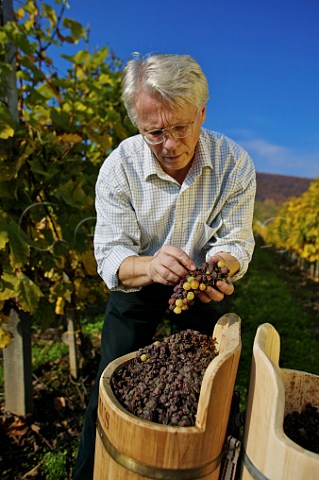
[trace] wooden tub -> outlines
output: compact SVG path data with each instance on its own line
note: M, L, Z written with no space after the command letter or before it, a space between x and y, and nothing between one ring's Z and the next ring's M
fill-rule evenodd
M110 381L114 371L135 356L136 352L121 357L112 362L105 370L100 381L100 387L94 472L94 480L138 480L142 479L193 480L197 479L218 480L233 392L241 349L240 318L234 314L225 314L216 324L213 335L217 339L219 354L209 365L204 376L201 388L195 427L180 427L166 426L138 418L122 407L113 394Z
M271 324L266 323L259 326L254 343L247 412L244 434L241 479L276 480L319 480L319 455L303 448L286 436L283 429L283 424L285 416L295 410L301 412L307 403L311 403L315 407L319 408L319 376L304 372L280 368L279 364L280 342L279 334Z

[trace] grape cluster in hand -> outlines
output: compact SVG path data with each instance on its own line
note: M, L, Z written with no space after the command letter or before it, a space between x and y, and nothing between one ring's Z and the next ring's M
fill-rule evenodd
M131 413L141 418L154 422L166 425L179 426L194 426L196 417L199 395L202 381L206 368L217 354L216 339L193 330L189 329L167 337L161 342L157 341L149 346L139 349L136 356L125 365L114 372L111 381L113 392L120 403Z
M189 307L193 305L196 295L206 290L207 286L215 286L217 281L228 277L229 269L225 267L221 261L216 260L216 261L205 262L200 268L190 272L174 287L174 291L169 300L169 309L174 311L174 313L179 314L183 311L189 309Z

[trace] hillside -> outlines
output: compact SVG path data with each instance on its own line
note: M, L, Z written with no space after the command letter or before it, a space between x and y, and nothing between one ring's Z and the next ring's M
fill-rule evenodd
M294 196L297 197L307 190L310 184L314 179L300 177L263 173L257 172L257 185L256 200L264 201L271 199L277 203L281 203Z

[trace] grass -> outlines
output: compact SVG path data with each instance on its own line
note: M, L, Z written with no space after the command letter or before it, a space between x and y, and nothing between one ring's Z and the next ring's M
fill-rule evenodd
M68 346L60 341L59 342L52 340L48 341L40 338L37 342L32 344L32 362L33 370L35 370L43 364L47 362L53 361L63 356L68 354Z
M258 241L247 275L235 285L236 290L232 298L232 310L240 316L242 321L242 350L236 382L236 388L240 391L242 398L242 405L245 406L249 381L253 344L258 326L264 323L271 323L279 333L281 341L280 366L287 368L319 374L318 339L319 311L312 308L318 301L318 284L303 278L300 273L290 268L280 254L265 248Z

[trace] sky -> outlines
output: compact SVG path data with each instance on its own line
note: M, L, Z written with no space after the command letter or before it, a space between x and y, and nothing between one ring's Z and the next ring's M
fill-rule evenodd
M90 49L108 46L125 64L133 52L148 53L168 53L189 54L200 64L208 79L210 94L204 127L227 135L245 148L254 160L257 172L261 172L315 178L319 177L319 0L179 0L164 0L157 2L142 0L69 0L70 7L66 16L90 27Z

